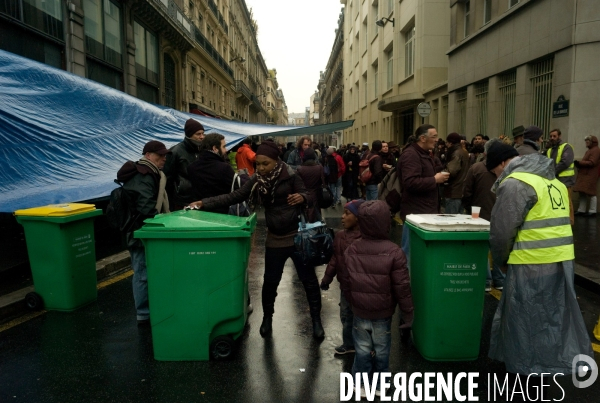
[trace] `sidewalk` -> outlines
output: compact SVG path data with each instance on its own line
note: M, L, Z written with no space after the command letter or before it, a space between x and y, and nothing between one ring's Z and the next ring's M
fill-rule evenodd
M600 295L600 243L597 236L600 232L600 220L595 217L590 218L576 216L574 230L575 254L575 280L576 284ZM28 286L0 297L0 323L28 310L24 300L27 293L34 291L34 286ZM130 259L128 251L124 251L97 261L96 268L98 281L122 272L130 268ZM334 209L328 209L323 211L324 218L334 218L330 224L337 230L341 228L340 219L343 211L341 205ZM392 235L394 242L400 243L401 227L392 228ZM264 225L264 214L259 212L259 225Z

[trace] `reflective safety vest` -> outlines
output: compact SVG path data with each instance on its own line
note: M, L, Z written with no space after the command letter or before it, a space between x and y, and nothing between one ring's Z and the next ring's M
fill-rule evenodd
M569 167L558 174L559 177L563 177L574 176L575 172L574 168L574 164L573 161ZM560 144L557 150L556 160L556 164L558 164L561 160L564 149L567 144L568 143L564 143ZM552 148L551 148L547 150L547 157L551 159Z
M542 264L560 262L574 259L573 233L570 224L568 190L558 179L548 180L537 175L521 172L517 172L507 176L521 181L533 187L537 195L538 201L529 212L521 226L518 230L514 245L508 260L508 264Z

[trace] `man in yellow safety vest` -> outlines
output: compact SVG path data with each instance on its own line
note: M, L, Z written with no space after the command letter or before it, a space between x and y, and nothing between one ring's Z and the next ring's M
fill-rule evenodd
M572 146L561 139L561 131L558 129L553 129L550 133L550 141L551 147L547 151L547 155L554 163L555 174L558 180L565 185L568 191L569 200L570 224L574 225L574 213L572 201L572 188L575 184L574 152Z
M580 354L593 355L590 341L575 295L573 266L574 254L573 235L570 223L567 188L555 176L554 162L544 155L531 154L512 159L512 155L504 152L505 144L494 144L488 152L488 169L499 176L493 188L496 193L496 202L491 213L490 244L493 259L507 270L503 293L493 320L489 354L490 358L505 362L507 371L514 374L551 373L571 374L573 359Z

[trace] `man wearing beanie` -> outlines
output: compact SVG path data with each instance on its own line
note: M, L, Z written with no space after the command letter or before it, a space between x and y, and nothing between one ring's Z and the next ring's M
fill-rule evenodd
M462 147L461 143L462 137L456 133L450 133L447 138L447 145L448 149L447 154L447 163L446 167L450 177L443 189L443 193L445 200L445 213L450 214L460 214L462 210L462 200L463 186L469 167L469 153Z
M171 153L168 157L164 168L164 172L167 177L167 191L172 211L180 210L193 201L191 193L191 183L188 178L187 169L189 165L197 160L199 156L201 143L204 138L204 128L200 122L191 118L186 121L184 128L185 137L184 140L171 148Z
M483 153L484 161L474 163L468 170L464 185L462 202L466 210L470 215L472 206L478 206L481 208L480 213L480 218L490 221L491 217L491 213L496 200L496 195L491 190L497 178L495 174L489 171L486 166L486 156L491 146L496 143L513 150L509 151L514 155L518 155L515 149L510 146L505 144L499 138L495 138L486 142L483 147L484 151ZM491 292L492 285L498 290L502 290L505 276L496 262L492 262L493 270L490 270L490 266L488 261L488 269L485 290Z
M489 149L486 166L499 177L493 188L497 198L492 211L490 230L490 244L493 261L499 264L507 272L502 295L492 325L489 354L490 358L505 362L507 372L517 374L545 373L554 374L571 374L573 359L580 354L593 355L590 340L578 305L573 282L574 250L572 229L570 224L568 192L565 186L556 178L553 161L543 155L536 153L515 158L515 150L500 144L493 144ZM538 134L526 136L526 140L535 138Z
M539 153L541 144L543 141L542 135L543 135L542 131L539 127L535 126L530 126L525 128L523 134L524 139L522 144L517 148L519 155L526 155Z

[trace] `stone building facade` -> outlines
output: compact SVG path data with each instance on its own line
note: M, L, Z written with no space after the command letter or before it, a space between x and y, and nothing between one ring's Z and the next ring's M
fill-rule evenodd
M267 123L264 101L257 96L266 91L268 71L256 39L256 26L244 0L67 0L2 0L0 4L0 48L88 78L152 103L161 104L179 110L245 122Z
M441 127L441 132L446 132L447 85L448 51L450 32L450 10L447 2L436 0L404 0L400 2L393 0L339 0L345 7L344 13L343 80L343 120L355 119L353 127L344 131L342 142L347 143L371 142L377 139L403 144L419 124L429 121ZM420 118L415 109L420 102L428 102L432 107L432 114L426 118Z
M551 129L558 128L562 131L562 138L572 144L577 158L585 153L584 136L594 134L600 123L600 116L596 111L600 95L600 4L595 0L509 0L463 1L451 0L451 39L449 55L448 87L449 91L448 120L450 127L470 138L479 132L494 138L502 134L510 135L515 126L537 125L543 129L546 137Z

